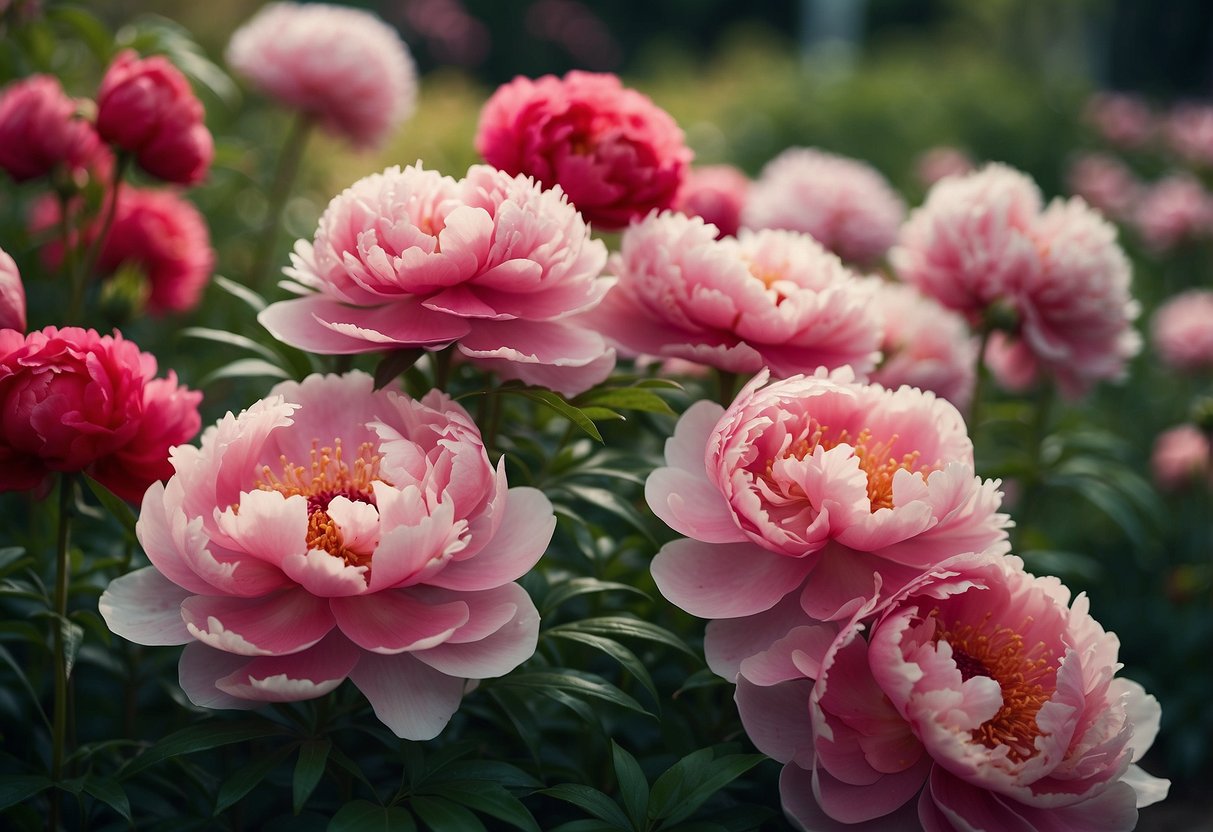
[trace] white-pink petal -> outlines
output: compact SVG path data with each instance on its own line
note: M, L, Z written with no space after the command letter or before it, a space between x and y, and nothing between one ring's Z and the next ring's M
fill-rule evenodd
M111 582L99 599L99 611L110 630L128 640L143 645L176 645L188 643L192 638L181 616L181 603L192 594L165 578L155 567L146 567L119 577Z

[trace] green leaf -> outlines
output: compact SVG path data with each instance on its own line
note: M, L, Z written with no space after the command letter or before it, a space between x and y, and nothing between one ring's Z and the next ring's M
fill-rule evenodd
M266 300L251 288L220 275L215 275L212 282L224 291L242 301L254 311L258 313L264 310L268 305Z
M86 45L100 63L105 64L109 61L113 40L112 36L105 26L93 15L83 8L76 6L65 6L55 5L45 9L41 12L49 19L66 26Z
M689 817L714 794L739 776L765 760L766 756L759 754L733 754L714 760L708 765L706 776L692 780L686 779L683 783L692 787L683 792L676 804L664 817L666 824L675 824Z
M616 829L631 830L633 826L625 812L610 797L598 790L586 785L569 783L557 785L539 792L577 806L598 819L610 824Z
M413 349L400 349L387 352L374 369L374 390L381 390L408 370L427 352L423 349L417 348Z
M21 567L23 559L25 559L25 549L22 547L15 546L0 548L0 574L5 574Z
M553 828L548 832L617 832L618 826L596 819L583 819L565 823Z
M244 720L233 722L227 722L212 718L184 728L160 740L126 765L121 773L123 779L167 759L240 742L272 736L282 735L285 731L281 726L263 721Z
M611 739L611 746L614 770L619 788L621 799L634 828L641 829L645 828L650 793L648 781L633 755Z
M18 663L6 647L0 646L0 660L12 670L21 686L28 695L34 711L41 719L48 731L52 729L51 723L41 705L41 700L29 681L25 673L22 665Z
M293 804L293 812L298 815L323 775L326 768L331 742L327 739L305 741L300 748L292 782Z
M217 380L236 378L261 378L266 377L280 379L290 379L290 374L276 364L271 363L262 359L247 358L236 360L213 371L200 380L199 386L206 387Z
M130 505L111 491L105 486L91 477L85 475L84 480L89 489L107 511L119 522L129 535L134 536L137 518Z
M610 702L635 712L653 716L640 703L614 685L593 674L567 669L557 671L536 671L510 675L502 678L497 684L508 687L536 690L542 693L553 690L569 693L584 698L598 699Z
M284 760L288 757L294 748L294 744L288 744L269 752L262 752L254 756L251 762L234 772L220 785L213 814L218 815L242 799L260 783Z
M525 832L540 832L540 828L531 813L521 801L502 786L495 782L481 780L443 783L430 788L432 793L501 820Z
M655 685L644 663L627 647L612 639L594 634L565 629L554 629L546 632L550 636L584 644L594 648L612 657L642 684L656 702L661 701Z
M229 345L248 352L253 352L272 363L277 364L280 358L272 349L248 337L224 330L201 327L189 327L181 331L181 337L200 339Z
M462 760L445 766L437 776L431 778L431 782L464 781L488 781L506 788L535 789L540 788L543 784L520 768L506 762L489 760Z
M651 641L673 648L699 660L699 655L675 634L655 624L625 615L616 615L585 619L556 626L548 629L547 634L552 635L565 631L587 632L614 638L629 637Z
M686 782L694 783L701 779L707 766L713 758L714 752L710 747L696 751L684 757L660 775L652 786L648 816L653 819L662 818L677 808L678 802Z
M558 488L585 502L602 509L624 520L643 534L656 545L652 537L648 521L640 513L633 504L616 492L609 489L566 482L562 482Z
M603 407L591 405L581 408L581 413L593 422L608 421L626 421L626 417L616 411Z
M485 832L485 827L476 815L462 806L440 797L415 796L409 802L409 806L433 832Z
M385 807L363 800L356 800L344 805L331 820L327 828L327 832L416 832L417 827L411 814L400 806Z
M571 404L557 394L547 390L527 388L500 387L498 393L503 394L518 395L529 399L545 406L566 418L598 442L603 442L603 438L592 420L583 413L581 409Z
M129 798L120 784L111 778L104 778L90 777L84 781L84 791L111 807L129 823L133 822Z
M84 632L83 627L67 618L62 618L57 615L64 650L65 676L70 679L80 648L83 642Z
M52 786L52 782L49 778L39 775L6 775L0 778L0 811L31 798Z
M577 406L584 407L593 406L609 408L616 410L627 410L658 413L675 416L676 414L666 401L652 391L635 387L594 389L577 397L574 401Z
M587 577L579 577L564 581L552 587L542 600L541 613L545 616L573 598L583 595L614 591L629 592L651 601L650 596L642 590L630 585L616 582L601 581L595 578Z
M684 693L694 689L730 685L727 681L708 668L702 668L686 678L681 687L673 694L672 698L677 698Z

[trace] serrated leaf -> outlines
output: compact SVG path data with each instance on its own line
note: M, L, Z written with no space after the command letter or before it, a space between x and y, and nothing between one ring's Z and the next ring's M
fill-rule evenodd
M554 786L539 792L579 807L596 818L610 824L616 829L629 830L633 827L624 811L607 795L592 787L580 784L569 783Z
M486 832L483 823L469 810L455 803L440 797L414 796L409 802L409 806L421 819L432 832Z
M407 371L427 352L423 349L418 348L414 349L400 349L387 352L374 368L374 390L382 389Z
M573 598L584 595L613 591L628 592L641 596L647 600L651 600L650 596L642 590L630 585L616 582L603 581L589 577L581 577L567 580L552 587L544 597L541 607L541 615L546 615Z
M126 765L121 773L123 779L169 758L193 753L240 742L283 734L285 730L281 726L261 721L224 722L212 718L177 731L160 740Z
M52 786L52 782L49 778L39 775L5 775L0 777L0 811L22 802L39 794Z
M130 505L111 491L105 486L91 477L85 475L83 479L91 492L108 512L113 517L117 520L130 536L134 537L137 518Z
M327 828L327 832L416 832L416 824L411 814L399 806L385 807L362 800L356 800L344 805L332 818Z
M638 638L666 645L697 659L700 656L675 634L657 625L632 617L621 615L614 615L585 619L555 626L546 631L550 636L561 631L574 631L591 633L615 638L622 637Z
M218 815L242 799L259 784L284 760L293 752L293 744L289 744L268 752L262 752L255 756L253 760L230 775L221 785L218 791L214 813Z
M456 781L435 785L429 790L434 794L501 820L516 828L529 832L541 832L533 816L523 803L501 785L495 782L479 780L480 781Z
M587 645L604 653L614 659L635 678L650 694L656 703L660 701L655 685L645 665L629 648L612 639L596 634L567 630L548 630L547 635Z
M329 752L331 748L331 741L327 739L305 741L300 747L292 782L293 812L298 815L323 775L326 768Z
M220 275L215 275L212 283L243 302L256 312L260 312L267 308L267 301L260 295L250 288Z
M603 438L592 420L583 413L581 409L571 404L560 396L550 391L530 388L500 387L498 393L503 394L518 395L529 399L545 406L566 418L598 442L603 442Z
M613 740L611 740L613 765L623 805L635 829L644 829L646 822L650 792L648 781L633 755Z
M632 711L652 716L640 703L614 685L593 674L567 669L559 671L535 671L510 675L502 678L497 684L502 686L535 690L542 692L553 690L561 691L582 697L597 699L613 703Z
M224 330L201 327L189 327L181 331L181 337L204 340L228 345L246 351L255 353L271 363L278 364L279 356L270 348L248 337Z
M120 784L111 778L104 778L90 777L84 781L84 791L111 807L129 823L133 822L129 798Z
M199 382L199 386L206 387L216 381L224 379L247 378L275 378L281 380L290 379L290 374L276 364L271 363L262 359L248 358L234 361L217 369L208 374Z

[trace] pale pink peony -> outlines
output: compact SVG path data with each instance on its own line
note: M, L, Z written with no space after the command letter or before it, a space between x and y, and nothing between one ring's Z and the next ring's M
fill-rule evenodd
M23 332L26 326L26 300L24 286L18 269L12 257L0 248L0 329L11 329Z
M600 306L582 318L627 354L687 359L726 371L751 374L766 366L779 378L824 367L853 366L859 373L871 369L880 342L880 322L871 308L872 286L852 274L839 260L806 235L783 231L740 232L740 237L716 240L716 229L699 218L668 212L652 215L624 231L620 253L611 259L610 270L620 279Z
M1071 193L1082 198L1093 207L1110 217L1120 220L1130 218L1135 207L1142 194L1143 187L1134 174L1123 162L1112 156L1100 153L1084 153L1073 159L1066 174L1068 188Z
M928 188L948 176L962 176L973 172L975 166L971 156L959 148L945 145L933 147L921 154L916 160L915 171L919 182Z
M1173 296L1158 308L1151 320L1152 344L1162 362L1170 367L1187 372L1213 370L1213 290L1192 289Z
M1164 491L1174 491L1201 481L1213 483L1210 475L1213 471L1213 454L1209 435L1192 424L1184 424L1166 430L1155 439L1151 461L1154 482Z
M1038 578L1024 572L1018 558L987 554L961 556L938 566L881 604L867 604L845 623L817 624L792 610L764 623L763 649L740 662L736 699L745 729L759 750L786 764L780 782L784 811L803 829L929 830L935 832L1014 829L1023 832L1127 832L1135 827L1139 809L1165 798L1170 781L1153 777L1136 765L1155 739L1161 719L1159 703L1134 681L1116 677L1118 641L1090 617L1087 597L1075 597L1053 577Z
M7 86L0 95L0 167L18 182L51 175L58 171L69 174L85 170L106 152L92 124L79 114L80 105L66 94L57 78L46 75L34 75Z
M673 208L687 215L700 217L717 228L718 236L736 236L740 227L741 215L750 184L749 178L739 169L728 164L691 168Z
M416 740L436 737L458 707L469 680L503 676L534 653L539 614L516 580L536 564L556 526L550 502L535 488L507 488L503 464L493 470L471 417L445 394L435 390L419 401L387 390L375 392L370 375L353 373L283 383L239 416L228 415L202 435L201 445L173 449L174 477L147 491L136 532L153 565L114 580L99 601L102 614L114 633L147 645L186 644L179 667L182 688L193 703L210 708L253 708L265 702L305 700L325 695L348 677L366 696L380 719L398 736Z
M967 410L974 390L977 344L964 318L940 305L911 286L877 280L874 301L883 323L883 336L880 348L883 358L877 369L870 374L870 379L888 389L895 389L903 385L928 390L947 400L961 410Z
M1213 168L1213 106L1206 104L1185 104L1175 108L1166 116L1163 127L1163 134L1170 149L1186 163Z
M1086 107L1084 117L1096 130L1104 140L1115 146L1123 148L1137 148L1147 143L1156 131L1155 118L1148 105L1140 97L1122 93L1101 93L1092 97Z
M571 71L562 78L549 75L533 80L521 76L500 87L483 107L475 140L476 149L488 163L506 172L531 176L548 188L559 185L589 222L604 230L617 230L655 210L670 209L684 180L693 154L685 145L683 133L671 117L646 96L624 86L614 74Z
M417 87L416 70L410 54L396 30L368 11L326 4L277 2L266 5L234 33L227 49L227 63L263 94L315 121L325 130L360 148L380 147L414 110Z
M766 612L786 597L816 619L848 617L856 605L874 592L873 575L879 573L890 590L949 556L1005 544L1007 517L998 513L997 481L982 481L974 475L972 449L962 418L953 406L929 393L907 387L895 391L856 382L847 368L766 384L767 373L756 375L726 411L712 402L697 402L681 418L665 450L666 466L653 472L646 482L646 500L656 515L685 538L665 545L653 561L652 574L663 596L691 614L716 620L716 637L727 641L748 628L747 617Z
M437 349L458 341L460 353L506 377L544 386L572 396L607 378L616 358L598 334L564 318L598 304L613 282L599 277L606 259L605 245L590 238L588 226L558 188L544 191L532 179L474 165L460 182L417 166L398 167L364 178L333 199L322 216L313 243L298 241L287 273L296 282L287 286L304 297L272 304L258 318L277 339L314 353L345 354L418 347Z
M1165 252L1184 242L1206 239L1213 235L1213 195L1192 175L1184 173L1169 175L1146 187L1130 217L1138 233L1147 246L1157 252Z
M806 233L847 262L870 266L882 259L895 241L905 213L904 203L880 173L864 162L808 148L789 148L767 163L750 189L742 216L742 226L751 229L783 229Z

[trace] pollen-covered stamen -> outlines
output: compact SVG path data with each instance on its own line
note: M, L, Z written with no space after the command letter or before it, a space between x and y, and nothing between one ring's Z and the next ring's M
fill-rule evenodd
M371 556L370 552L360 553L346 547L342 533L336 522L323 510L315 510L309 516L307 542L308 550L321 550L341 559L351 566L370 566Z

